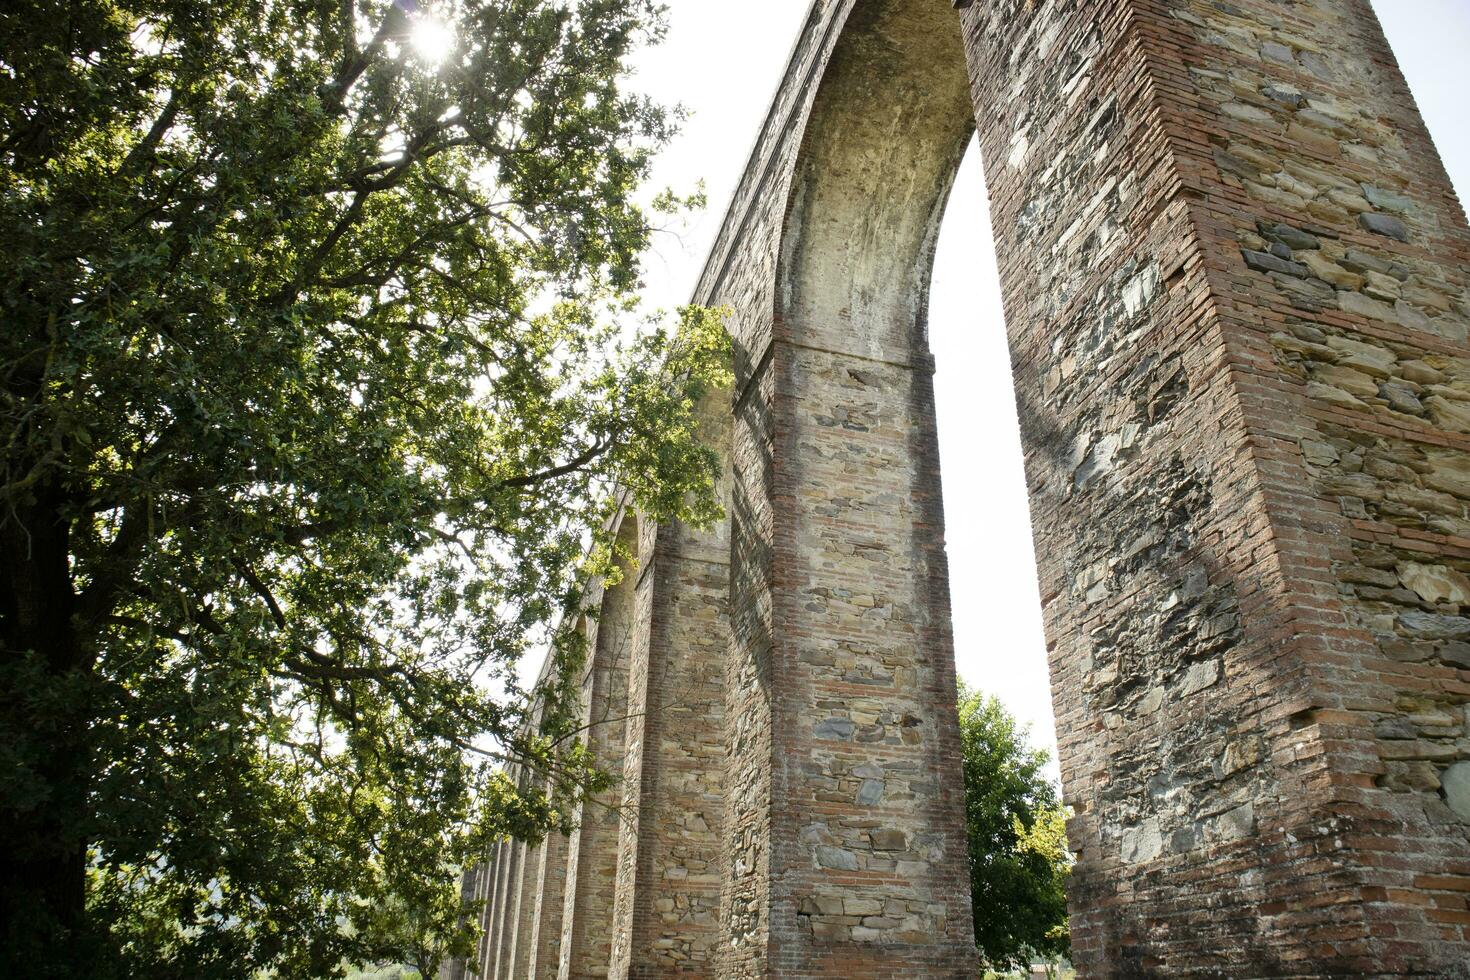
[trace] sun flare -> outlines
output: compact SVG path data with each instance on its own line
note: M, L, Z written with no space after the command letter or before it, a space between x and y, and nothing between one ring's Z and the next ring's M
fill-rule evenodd
M413 50L421 59L436 65L444 61L452 51L456 40L449 24L431 17L422 17L414 24L410 37Z

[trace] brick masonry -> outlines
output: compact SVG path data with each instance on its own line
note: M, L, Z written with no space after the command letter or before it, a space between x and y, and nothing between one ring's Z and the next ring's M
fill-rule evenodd
M707 532L629 523L623 536L639 559L605 595L585 686L592 745L623 783L572 835L530 851L508 842L465 879L466 893L484 901L481 977L974 977L946 570L925 305L933 246L959 155L977 123L988 178L1031 501L1075 873L1070 906L1078 968L1087 977L1467 977L1470 936L1470 229L1367 0L979 0L817 0L694 298L733 309L736 388L705 407L710 442L725 451L728 522Z
M625 516L616 543L627 557L620 568L621 578L603 593L600 614L592 623L589 644L592 654L587 658L581 683L583 722L590 748L606 770L619 778L624 774L625 735L630 714L628 687L630 664L645 632L639 614L643 589L638 575L642 523L633 515ZM608 976L613 946L610 924L614 907L621 817L621 787L585 802L568 843L558 975L562 979Z

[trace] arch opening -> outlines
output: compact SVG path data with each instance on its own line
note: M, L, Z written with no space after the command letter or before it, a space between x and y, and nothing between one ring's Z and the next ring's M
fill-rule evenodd
M922 345L929 281L940 224L949 192L975 124L961 36L952 12L941 4L901 0L855 4L826 69L807 123L790 193L778 278L777 310L789 325L809 331L838 327L870 356L879 357Z
M943 217L928 299L929 346L935 362L934 390L945 501L947 554L954 602L953 617L957 672L963 681L1000 699L1020 722L1029 726L1032 744L1050 753L1049 778L1058 782L1060 765L1039 585L1032 566L1035 552L1010 346L1003 322L999 273L980 149L973 139L966 150Z
M1024 677L1005 687L1025 703L1020 712L1056 762L1056 743L1041 624L1010 358L1000 310L1000 284L961 34L951 13L938 4L888 1L856 4L826 72L806 130L784 237L778 310L795 329L838 329L851 343L847 349L884 359L901 359L904 352L936 358L935 396L949 510L969 497L958 488L980 479L999 484L1005 531L999 562L979 560L983 546L971 536L950 549L952 579L1003 588L1003 597L984 607L1013 617L1023 607L1025 626L1013 634L1030 652ZM968 608L959 610L963 634L955 651L975 681L988 659L974 654L979 632ZM1005 455L1002 465L960 465L962 444L984 456ZM1019 573L1020 586L1007 588L980 565L1001 564ZM966 417L978 412L995 421L994 435L976 439ZM981 342L956 342L955 332L980 326L988 336ZM934 279L941 240L950 251L942 256L941 281ZM967 380L982 368L984 395ZM951 199L963 173L963 201ZM975 323L985 310L994 313L994 322ZM942 322L930 323L934 309L943 308Z
M833 950L881 947L884 962L932 975L962 975L975 963L948 577L930 354L927 346L928 292L943 213L975 123L964 46L952 9L926 0L873 0L848 5L805 119L787 194L774 280L772 514L773 555L770 735L776 759L803 758L801 767L774 764L769 776L771 854L764 881L731 881L726 895L764 905L770 921L752 920L745 936L795 954L796 976L819 976ZM864 917L845 914L848 908L881 908L885 914ZM738 807L725 836L743 832Z

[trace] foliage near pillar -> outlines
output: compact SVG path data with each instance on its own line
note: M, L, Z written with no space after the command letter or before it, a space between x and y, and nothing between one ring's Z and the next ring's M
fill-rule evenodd
M0 959L27 976L331 976L342 959L407 958L421 939L465 945L454 868L499 834L535 838L562 819L551 798L583 784L583 758L557 751L576 727L561 690L546 690L540 729L521 731L531 703L514 686L516 658L576 595L587 539L599 544L614 482L653 517L712 518L713 454L697 444L691 404L722 377L723 331L713 317L691 310L680 331L652 330L614 351L617 324L632 302L654 214L633 203L652 154L671 131L664 111L621 90L626 56L661 32L660 12L643 0L466 0L455 5L353 0L25 0L0 19L0 223L7 230L0 318L0 730ZM506 757L551 774L553 793L518 789L488 767ZM571 639L553 636L560 657L580 655Z
M959 706L974 921L977 944L991 969L1027 968L1034 958L1064 957L1070 949L1065 888L1071 862L1065 839L1065 808L1059 803L1057 787L1047 775L1048 753L1029 747L1027 733L999 700L961 686Z

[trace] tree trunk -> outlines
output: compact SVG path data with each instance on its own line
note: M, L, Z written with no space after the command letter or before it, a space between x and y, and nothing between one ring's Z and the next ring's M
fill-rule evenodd
M35 488L0 517L0 722L1 752L12 755L7 790L0 794L0 827L6 827L4 847L0 847L0 942L5 943L1 961L24 967L25 976L59 975L49 968L82 953L84 925L89 725L92 699L91 664L76 633L69 550L69 526L58 485L53 482Z

